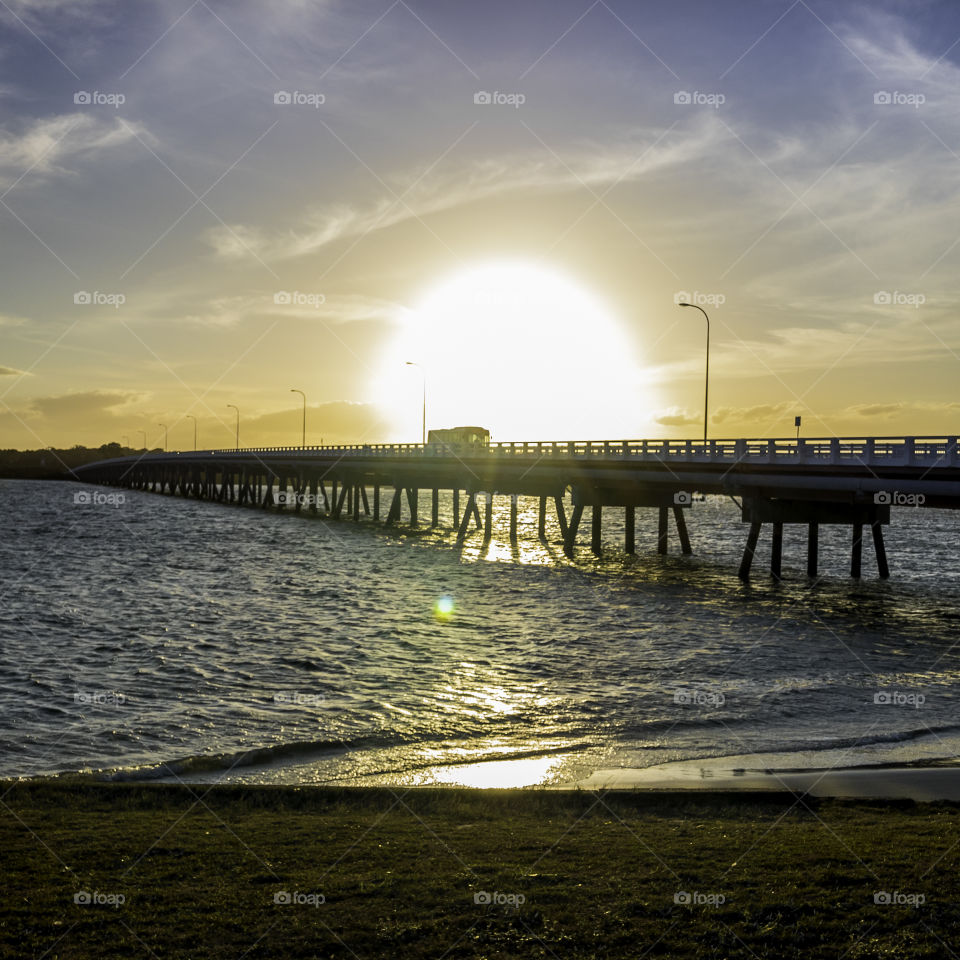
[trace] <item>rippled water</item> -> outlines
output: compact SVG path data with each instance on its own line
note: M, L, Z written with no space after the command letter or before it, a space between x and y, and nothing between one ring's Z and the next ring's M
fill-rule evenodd
M731 502L713 498L687 511L695 556L656 555L656 511L638 511L636 558L622 553L622 510L604 512L605 557L597 561L583 544L574 563L563 559L552 518L546 544L536 539L536 501L521 499L520 540L510 545L504 497L488 548L475 532L461 551L453 542L447 501L442 531L414 531L232 507L125 490L120 505L73 503L81 485L6 480L0 483L0 550L4 574L0 629L0 776L96 769L114 776L293 782L455 782L501 785L574 779L599 766L645 766L671 759L793 751L792 763L860 763L960 755L960 645L960 514L902 509L886 533L893 578L879 582L866 544L863 582L848 579L849 528L821 528L821 581L806 580L804 530L786 528L783 583L773 583L763 570L769 543L762 539L752 583L743 585L735 575L746 532ZM436 610L441 597L453 598L449 618ZM873 703L879 691L896 703Z

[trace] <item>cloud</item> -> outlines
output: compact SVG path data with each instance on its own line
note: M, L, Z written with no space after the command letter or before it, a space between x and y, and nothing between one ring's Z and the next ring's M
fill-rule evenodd
M18 369L5 366L0 366L0 376L17 376L28 375L27 372Z
M784 417L788 414L793 415L797 407L797 403L790 401L773 404L761 404L745 407L719 407L710 417L711 422L718 425L725 423L755 424L759 421L768 421Z
M675 407L672 407L653 416L654 422L666 426L687 426L697 424L702 424L702 415L693 414Z
M644 139L616 144L590 144L544 157L542 149L529 156L514 156L480 160L426 176L395 178L382 196L363 205L339 203L309 209L298 228L273 232L241 224L212 227L203 237L219 257L232 258L254 255L271 262L311 254L330 244L495 197L515 193L541 195L634 182L661 170L672 170L702 155L726 134L716 120L708 117L688 135L660 139L661 132L648 132Z
M32 398L29 402L29 408L33 414L49 420L85 421L98 416L116 416L125 408L144 399L145 395L140 393L109 390L92 390L69 393L62 395Z
M90 158L128 142L138 135L142 137L149 136L140 125L122 121L118 118L106 119L90 114L77 113L34 119L17 132L0 128L0 183L9 186L23 175L24 181L36 176L70 175L70 164Z

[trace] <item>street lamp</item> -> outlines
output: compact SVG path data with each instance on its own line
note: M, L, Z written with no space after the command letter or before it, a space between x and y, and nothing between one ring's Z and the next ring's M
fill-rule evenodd
M425 373L421 365L415 362L407 361L405 365L415 366L420 370L423 381L423 394L422 417L422 444L426 445L426 378Z
M302 396L303 400L302 432L302 448L305 448L305 432L306 410L306 396L303 391L292 387L290 392L294 392L298 393Z
M168 430L166 425L162 423L159 423L158 426L164 429L164 452L168 451L167 450L168 442Z
M196 416L187 414L186 417L193 420L194 424L194 439L193 448L196 453L198 446L198 425Z
M140 429L136 431L141 433L143 437L143 442L142 449L146 452L146 431L144 430Z
M706 350L705 387L704 433L704 442L707 443L708 433L708 406L709 384L709 361L710 339L710 324L709 317L704 309L698 305L685 302L680 302L677 306L684 307L693 307L699 310L704 315L707 325Z
M239 451L239 428L240 416L239 409L236 405L232 404L227 404L227 407L235 409L236 413L236 438L235 442L236 450Z

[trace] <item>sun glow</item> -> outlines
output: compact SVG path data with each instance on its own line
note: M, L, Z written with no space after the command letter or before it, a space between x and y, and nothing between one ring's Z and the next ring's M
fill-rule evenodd
M378 400L405 438L419 439L421 387L426 383L428 428L477 425L490 429L493 440L616 439L646 435L652 403L629 336L606 305L570 278L553 269L525 262L501 261L474 266L450 276L429 291L404 320L396 338L385 353L377 385Z

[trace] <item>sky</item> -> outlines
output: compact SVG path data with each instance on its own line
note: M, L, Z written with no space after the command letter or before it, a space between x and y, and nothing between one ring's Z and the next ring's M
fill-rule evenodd
M192 449L196 422L200 448L233 447L239 408L240 446L300 444L306 394L306 443L417 442L425 395L428 427L485 425L499 441L703 436L706 320L677 300L699 304L710 318L709 435L716 437L792 436L797 414L805 436L957 435L960 431L960 324L955 307L960 234L960 8L949 2L773 0L639 4L618 0L491 0L482 4L433 0L0 0L0 448L111 443Z

